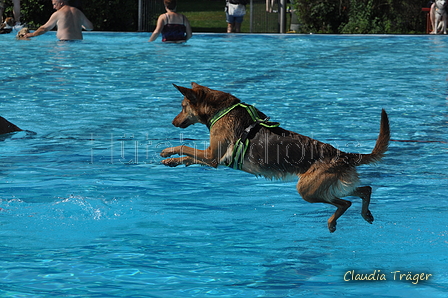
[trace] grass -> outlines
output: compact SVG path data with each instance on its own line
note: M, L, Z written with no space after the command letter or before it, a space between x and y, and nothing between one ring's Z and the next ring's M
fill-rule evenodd
M226 15L224 10L225 4L225 0L179 0L177 11L185 15L188 19L192 27L193 32L206 32L225 33L227 28ZM242 32L249 32L249 22L247 21L249 17L247 14L242 24Z
M226 32L227 25L225 17L225 13L223 10L218 12L216 11L192 12L182 12L187 17L194 32L209 32L222 33Z

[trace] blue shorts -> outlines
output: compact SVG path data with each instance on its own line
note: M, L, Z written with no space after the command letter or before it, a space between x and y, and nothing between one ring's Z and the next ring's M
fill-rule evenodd
M226 19L227 23L232 23L230 24L237 23L242 23L243 21L243 17L245 16L233 16L229 15L226 11Z

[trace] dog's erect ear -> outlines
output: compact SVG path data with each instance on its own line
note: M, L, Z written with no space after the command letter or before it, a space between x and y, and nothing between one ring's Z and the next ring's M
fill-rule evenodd
M194 82L191 83L192 88L194 88L200 86L200 85Z
M192 89L199 89L206 92L210 90L208 87L200 85L194 82L191 83Z
M175 85L176 84L173 84L175 88L176 88L188 99L193 102L196 102L197 100L197 98L195 92L191 89Z

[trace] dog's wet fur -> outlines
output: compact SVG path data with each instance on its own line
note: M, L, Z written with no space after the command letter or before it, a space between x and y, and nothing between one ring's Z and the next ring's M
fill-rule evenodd
M29 28L25 27L21 29L20 29L16 36L17 39L20 40L28 40L30 39L26 37L26 34L30 33L30 32Z
M335 232L337 219L351 206L351 202L341 198L348 196L356 196L362 198L362 206L361 215L367 222L372 223L374 219L369 209L370 198L372 190L370 186L359 186L359 180L356 166L377 162L381 160L388 148L390 137L389 123L387 114L383 108L381 116L380 132L373 151L369 154L347 153L339 150L330 145L279 127L269 128L258 125L254 131L249 135L250 144L244 159L242 170L255 175L273 179L282 179L295 174L300 178L296 188L304 200L313 203L327 203L335 206L338 210L328 219L328 227L330 232ZM168 166L200 164L215 167L221 164L228 165L232 157L233 147L244 131L253 121L245 108L237 107L217 121L210 129L210 145L205 151L185 146L172 147L164 149L161 153L161 157L169 157L176 154L182 157L164 159L162 163ZM185 128L197 122L208 126L212 117L222 110L240 102L238 98L228 93L211 89L192 82L192 89L174 85L184 96L182 103L182 110L174 119L172 123L175 127ZM265 114L257 110L261 119L268 118Z

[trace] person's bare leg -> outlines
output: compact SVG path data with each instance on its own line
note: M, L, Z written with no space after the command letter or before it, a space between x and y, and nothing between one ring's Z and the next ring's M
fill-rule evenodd
M233 31L233 24L232 23L228 23L227 29L227 33L232 33Z
M14 7L13 10L14 19L16 23L20 23L21 14L20 13L20 0L13 0Z
M237 23L236 21L235 26L235 31L236 33L240 33L241 31L241 23Z

